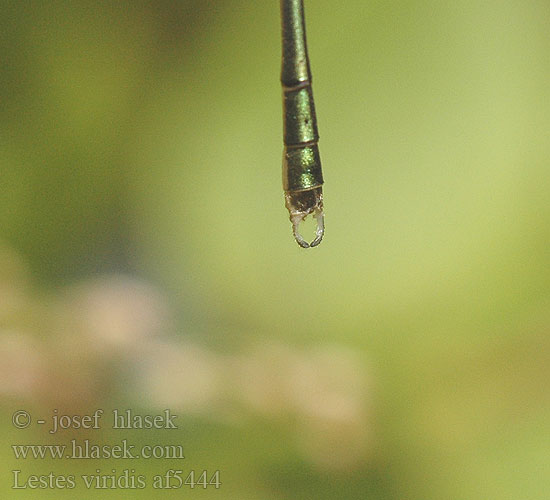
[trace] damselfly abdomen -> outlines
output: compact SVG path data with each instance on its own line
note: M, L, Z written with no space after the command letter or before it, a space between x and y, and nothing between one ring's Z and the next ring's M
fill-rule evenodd
M322 187L323 181L318 144L319 138L311 82L311 74L307 49L304 16L303 0L281 0L282 38L282 65L281 80L283 91L284 147L283 160L283 187L285 194L285 203L290 215L294 236L298 244L304 248L317 246L322 240L324 233L324 221ZM310 243L304 240L299 231L299 225L311 213L317 220L316 238Z

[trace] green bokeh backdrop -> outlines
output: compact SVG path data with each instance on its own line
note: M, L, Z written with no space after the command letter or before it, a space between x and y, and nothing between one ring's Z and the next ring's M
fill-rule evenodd
M550 244L550 41L548 1L306 1L306 15L325 181L326 236L320 248L303 251L293 242L281 188L282 120L281 116L279 7L276 2L202 0L115 2L111 1L1 2L0 135L0 238L6 256L0 265L8 296L23 287L27 303L15 314L0 316L0 331L28 331L47 347L55 333L55 321L44 327L43 315L51 317L51 300L101 276L122 274L142 280L162 291L173 313L172 334L219 355L244 353L273 341L304 353L323 344L351 350L370 380L368 429L373 443L352 468L317 468L302 457L292 435L296 417L272 418L257 413L231 425L206 415L184 417L180 439L194 451L190 460L223 470L222 489L192 492L202 498L247 499L503 499L544 500L550 490ZM3 433L9 438L0 455L7 472L16 466L8 444L23 440L10 424L11 413L21 405L51 410L53 402L2 395ZM78 410L124 406L129 400L116 361L105 387L117 387ZM73 498L74 491L9 491L10 473L4 473L5 498ZM79 491L78 498L140 498L157 492ZM65 470L47 462L32 470ZM163 491L158 498L182 495ZM25 442L44 435L28 433Z

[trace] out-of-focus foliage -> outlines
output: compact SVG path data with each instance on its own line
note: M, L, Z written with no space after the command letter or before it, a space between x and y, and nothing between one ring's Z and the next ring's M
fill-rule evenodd
M97 408L136 408L149 413L170 407L181 417L179 431L119 434L104 428L94 439L184 443L187 468L222 470L222 489L193 492L205 498L266 499L546 499L550 488L550 244L550 86L550 5L544 1L435 2L306 0L309 41L325 178L326 236L320 248L304 251L293 242L281 191L281 122L279 12L277 2L195 0L118 2L5 1L0 4L0 388L4 445L0 453L3 470L90 472L130 467L120 462L15 461L9 443L53 442L38 429L20 431L10 426L12 411L91 413ZM18 498L56 498L72 492L20 490ZM147 473L168 469L168 463L137 461L131 467ZM78 488L78 498L102 498L105 492ZM9 472L2 480L6 498L14 496ZM151 497L151 489L131 492L132 498ZM127 498L128 491L110 492L112 498Z

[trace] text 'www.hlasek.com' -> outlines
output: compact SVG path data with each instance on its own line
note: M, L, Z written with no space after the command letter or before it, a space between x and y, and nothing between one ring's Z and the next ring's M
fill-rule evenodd
M65 442L49 443L15 443L10 445L15 461L25 465L11 469L11 489L16 490L45 489L74 489L80 487L88 489L144 489L149 487L159 490L221 488L220 470L186 467L183 445L171 443L166 444L145 442L147 434L138 434L142 431L151 432L157 430L164 435L177 431L176 416L168 409L157 415L142 415L128 409L122 410L113 409L108 415L103 409L96 409L93 413L82 415L66 415L54 410L47 419L35 418L27 410L16 410L12 416L12 424L17 430L44 428L46 437L65 437ZM81 461L89 460L99 464L88 471L75 473L43 472L38 473L26 469L29 461L56 463L61 460ZM126 438L109 443L99 442L94 439L94 431L104 428L117 432L121 431L134 432L135 442ZM146 472L130 466L113 467L113 460L119 461L144 460L154 460L156 464L171 464L166 468L146 467ZM100 461L106 461L109 465L102 467ZM67 439L67 433L73 434Z

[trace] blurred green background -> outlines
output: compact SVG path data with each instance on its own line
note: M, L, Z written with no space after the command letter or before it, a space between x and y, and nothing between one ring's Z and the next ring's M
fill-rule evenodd
M306 15L325 178L326 237L320 248L304 251L293 241L281 187L282 128L279 3L244 0L22 1L0 2L0 362L2 498L155 498L188 497L235 499L543 500L550 490L550 160L550 5L546 0L438 1L307 1ZM13 490L13 474L84 474L132 469L148 477L169 469L221 471L222 488L162 490L123 490L88 490L78 481L75 490ZM186 460L15 460L11 444L65 443L74 438L98 443L183 444ZM64 430L53 436L37 424L21 431L10 424L13 412L25 408L35 419L58 414L91 414L97 407L155 414L169 407L177 416L178 430L113 431L105 420L101 430Z

